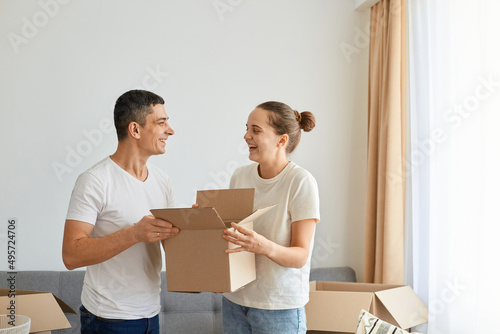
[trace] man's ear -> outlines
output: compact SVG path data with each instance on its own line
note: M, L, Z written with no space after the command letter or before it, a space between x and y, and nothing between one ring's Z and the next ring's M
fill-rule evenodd
M128 131L132 138L139 139L140 137L140 127L138 123L136 122L130 122L128 126Z

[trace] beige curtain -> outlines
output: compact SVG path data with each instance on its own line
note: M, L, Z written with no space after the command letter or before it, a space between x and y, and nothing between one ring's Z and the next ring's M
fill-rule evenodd
M368 153L367 190L367 208L364 261L364 282L399 284L404 283L404 214L405 192L405 151L406 123L405 116L406 102L405 89L406 68L405 13L405 0L382 0L371 8L370 39L369 81Z

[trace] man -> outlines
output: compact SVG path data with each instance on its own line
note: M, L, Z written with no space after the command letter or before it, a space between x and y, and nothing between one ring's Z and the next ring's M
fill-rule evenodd
M82 295L81 319L82 333L159 333L158 314L160 310L160 272L162 265L159 241L175 236L179 231L168 222L154 218L148 210L173 206L173 198L170 180L165 173L148 162L150 156L165 153L165 141L175 132L168 123L168 118L164 106L164 100L156 94L141 90L132 90L119 97L115 104L114 119L119 143L115 153L101 161L79 176L73 190L66 219L62 252L64 264L69 270L87 266Z

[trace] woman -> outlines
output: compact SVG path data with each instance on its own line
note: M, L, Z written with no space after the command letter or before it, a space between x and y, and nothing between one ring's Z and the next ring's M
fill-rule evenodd
M257 279L238 291L223 295L223 323L224 333L306 333L306 321L304 307L309 297L309 280L310 262L315 226L319 219L319 199L316 181L311 174L288 159L288 154L292 153L300 141L301 130L310 131L315 127L315 118L311 112L298 113L282 102L265 102L250 113L244 138L249 148L249 158L256 163L236 169L230 181L230 188L255 188L254 210L276 204L278 205L261 218L254 220L254 231L232 224L237 233L226 230L222 237L240 247L225 250L229 253L233 252L248 251L256 254Z

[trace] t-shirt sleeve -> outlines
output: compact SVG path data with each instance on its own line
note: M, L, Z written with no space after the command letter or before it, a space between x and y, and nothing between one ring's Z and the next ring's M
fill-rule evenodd
M104 205L105 193L102 185L96 177L87 172L80 175L77 180L71 196L68 210L66 218L68 220L77 220L95 225L98 215L102 210Z
M306 172L295 180L294 190L291 197L289 210L292 222L308 219L320 219L319 198L319 194L317 182L311 174Z

